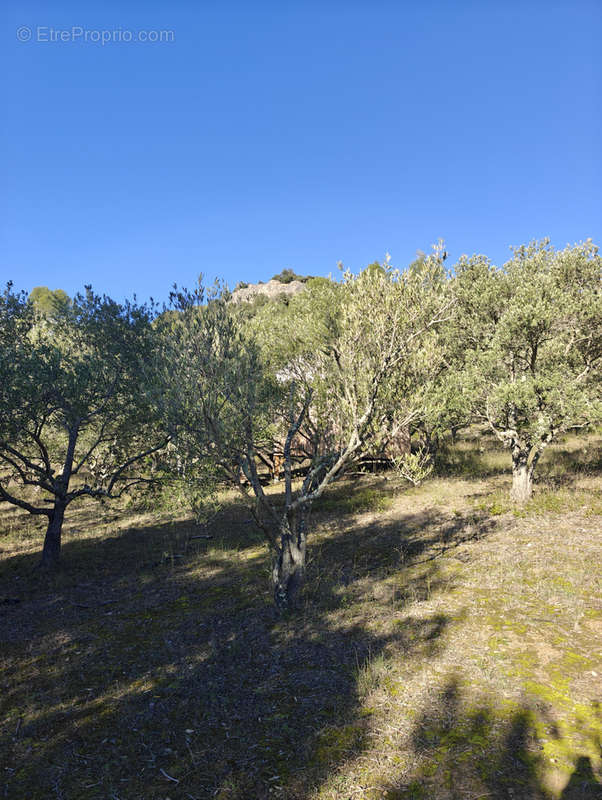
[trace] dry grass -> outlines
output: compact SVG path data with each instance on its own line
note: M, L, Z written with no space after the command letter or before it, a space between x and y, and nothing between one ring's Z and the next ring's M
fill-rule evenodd
M485 437L463 440L448 457L447 474L412 489L385 475L353 479L334 489L314 512L307 591L302 614L278 619L270 604L267 554L259 535L232 497L212 527L212 540L191 538L199 533L190 520L84 506L68 522L62 571L46 577L35 570L41 530L20 512L3 511L0 545L1 657L2 797L29 800L229 798L289 798L293 800L504 798L524 799L599 797L601 772L602 711L598 706L602 655L600 437L567 440L545 456L535 499L520 512L508 505L507 456Z

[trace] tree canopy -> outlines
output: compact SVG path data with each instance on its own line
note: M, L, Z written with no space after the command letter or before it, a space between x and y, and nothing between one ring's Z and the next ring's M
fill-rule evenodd
M81 497L108 498L147 478L135 473L135 467L166 442L166 436L154 427L155 411L154 384L148 371L153 345L150 310L134 304L121 305L88 289L69 304L57 305L51 318L23 294L14 293L10 285L0 297L0 498L37 515L45 515L49 520L42 561L47 564L58 561L64 512L71 502Z
M71 299L67 293L61 289L51 290L45 286L38 286L31 290L29 298L39 312L47 316L55 316L68 308L71 303Z
M494 267L483 255L461 259L456 268L455 291L458 300L455 324L456 357L467 399L476 419L482 420L511 451L513 468L513 498L523 503L531 494L533 473L543 451L560 433L600 420L600 364L602 356L602 329L601 258L591 241L557 251L545 240L514 249L513 258L501 268Z
M0 498L48 520L43 559L46 564L58 560L63 519L68 505L78 497L109 498L159 478L148 459L164 447L165 466L195 489L197 498L210 494L226 483L239 489L271 549L274 599L282 609L296 603L303 580L311 504L352 465L377 452L389 452L397 437L413 438L413 452L390 458L411 481L428 475L440 444L450 432L474 423L487 427L511 451L512 497L522 503L530 497L536 465L546 447L562 432L601 421L602 333L601 257L590 240L558 251L545 240L516 248L507 264L495 267L484 255L464 256L448 272L443 241L428 256L422 253L403 271L392 268L388 257L355 274L345 271L341 281L308 277L304 291L285 298L261 296L239 304L222 285L173 292L171 307L157 317L154 308L102 298L89 289L72 300L63 292L38 286L29 297L8 287L0 298ZM279 501L265 491L266 465L273 478L284 477L284 497ZM280 275L285 281L300 278L286 269Z
M451 301L438 259L433 258L420 269L400 273L387 266L355 275L346 272L342 285L320 283L292 300L286 309L265 304L248 325L218 286L207 297L203 291L175 296L181 314L169 320L164 329L168 423L176 448L181 448L190 462L208 459L219 465L222 476L239 488L249 501L251 509L272 550L274 598L281 609L296 603L304 572L308 513L312 503L373 445L410 421L417 411L412 377L422 356L421 349L431 333L448 317ZM285 487L284 508L278 508L264 490L256 467L259 450L276 438L282 442ZM293 489L291 456L294 440L302 435L308 462L301 487Z
M290 283L294 281L306 282L311 279L312 276L305 276L295 273L291 268L285 268L279 273L272 276L271 280L277 281L281 283Z

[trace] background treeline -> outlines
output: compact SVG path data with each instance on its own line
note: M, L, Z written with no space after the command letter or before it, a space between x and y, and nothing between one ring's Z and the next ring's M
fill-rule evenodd
M235 303L222 285L173 291L169 308L117 302L87 289L75 298L40 287L28 296L8 286L0 298L0 499L48 519L42 563L50 568L59 561L62 522L70 503L83 497L107 500L144 486L159 499L164 486L181 485L200 511L226 482L239 490L271 549L274 598L280 609L295 605L303 582L312 502L352 466L368 458L383 458L414 483L426 479L447 439L469 423L484 423L509 450L513 501L523 504L531 495L536 465L546 447L562 432L599 423L602 416L600 372L602 341L601 256L590 241L557 251L546 241L519 247L503 267L494 266L484 255L463 256L450 270L442 243L400 272L386 262L373 264L356 275L346 271L339 282L317 278L306 280L304 290L292 296ZM263 490L268 476L284 478L283 500ZM279 281L299 278L284 270Z

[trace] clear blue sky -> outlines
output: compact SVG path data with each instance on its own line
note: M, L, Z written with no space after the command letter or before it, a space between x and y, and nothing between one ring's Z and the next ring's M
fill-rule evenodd
M73 293L87 283L114 296L166 297L172 282L191 286L199 272L234 282L265 280L286 266L304 274L335 274L338 259L355 270L390 252L395 265L402 266L443 236L454 261L463 252L485 252L499 264L509 256L508 247L548 235L557 246L591 237L602 245L602 2L505 1L389 2L192 2L5 2L2 9L2 224L0 283L10 279L25 290L41 284ZM43 41L50 29L71 31L73 26L88 30L173 30L172 43ZM17 41L16 28L29 26L31 41Z

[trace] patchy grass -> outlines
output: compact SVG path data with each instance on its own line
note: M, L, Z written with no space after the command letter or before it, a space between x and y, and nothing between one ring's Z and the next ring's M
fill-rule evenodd
M388 476L365 476L334 487L312 511L308 585L301 614L280 619L270 604L268 555L260 535L230 495L206 538L186 515L166 517L86 504L68 520L62 569L54 576L35 571L42 536L37 521L3 507L0 525L1 676L0 685L2 797L29 800L231 798L290 798L296 800L504 798L544 800L600 796L602 723L599 690L602 673L602 616L600 518L600 437L569 438L546 453L534 500L518 513L508 502L508 455L487 438L470 434L448 455L456 468L413 489Z
M388 510L393 505L393 499L391 491L387 491L387 485L380 481L378 488L367 486L354 486L351 491L348 483L335 487L316 501L313 508L314 512L330 512L338 515L351 514L356 514L370 511L381 512Z

